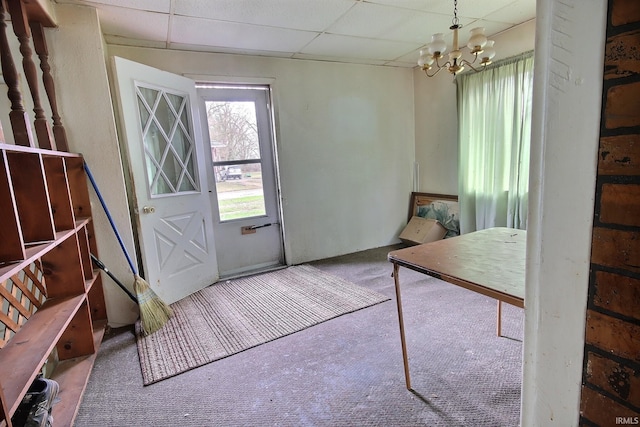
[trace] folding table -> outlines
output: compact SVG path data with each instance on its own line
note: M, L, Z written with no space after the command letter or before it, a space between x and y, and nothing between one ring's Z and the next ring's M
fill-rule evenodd
M393 265L393 275L394 279L406 384L407 388L411 390L411 385L402 308L399 274L399 268L404 267L471 290L498 300L498 309L497 332L501 336L501 301L524 309L525 278L526 231L517 229L499 227L474 232L446 239L392 251L388 255L388 259Z

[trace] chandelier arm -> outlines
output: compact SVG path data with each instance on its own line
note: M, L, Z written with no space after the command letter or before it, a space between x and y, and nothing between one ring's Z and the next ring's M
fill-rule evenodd
M436 58L435 63L438 69L439 70L443 68L447 68L451 66L451 63L448 59L443 65L439 64L438 58Z
M461 65L465 66L469 66L474 72L484 71L485 67L484 65L481 70L477 68L476 68L472 65L475 60L473 62L469 62L469 61L463 59L461 62Z
M435 62L438 69L442 68L442 67L446 66L446 62L444 65L440 65L439 62L439 57L435 57Z
M428 77L432 77L439 73L442 69L447 68L451 65L450 61L448 61L441 65L438 61L439 57L435 57L435 64L436 70L433 74L429 74L429 70L433 67L423 68L425 67L422 68L425 73Z
M438 67L436 71L432 74L429 74L427 69L424 70L425 74L429 77L432 77L439 73L444 67Z

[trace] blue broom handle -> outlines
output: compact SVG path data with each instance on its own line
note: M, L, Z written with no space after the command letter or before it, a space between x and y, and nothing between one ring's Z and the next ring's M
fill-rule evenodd
M103 198L100 192L91 172L87 163L83 161L84 165L84 168L91 183L98 197L106 215L121 247L125 256L134 275L138 275L136 268L135 268L126 248L123 242L114 222Z

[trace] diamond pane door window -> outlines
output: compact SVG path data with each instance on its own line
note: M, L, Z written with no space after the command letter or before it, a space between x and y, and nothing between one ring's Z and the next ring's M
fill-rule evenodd
M188 107L189 103L188 97L170 93L164 90L136 85L136 89L142 134L149 191L151 196L166 195L185 192L199 191L199 185L197 171L194 160L194 144Z

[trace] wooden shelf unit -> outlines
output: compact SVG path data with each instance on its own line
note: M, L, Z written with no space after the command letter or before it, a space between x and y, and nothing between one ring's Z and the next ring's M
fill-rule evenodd
M83 157L78 154L0 143L0 214L2 221L0 228L0 302L9 302L9 313L0 312L0 322L4 319L12 325L0 329L0 427L12 427L11 419L32 382L41 371L46 362L55 355L54 369L50 377L60 384L60 402L54 406L53 413L56 424L72 425L106 326L106 314L101 275L92 265L90 253L97 254L87 182L83 166ZM20 277L37 281L39 292L32 284L27 288ZM33 296L42 292L47 298L41 305Z

